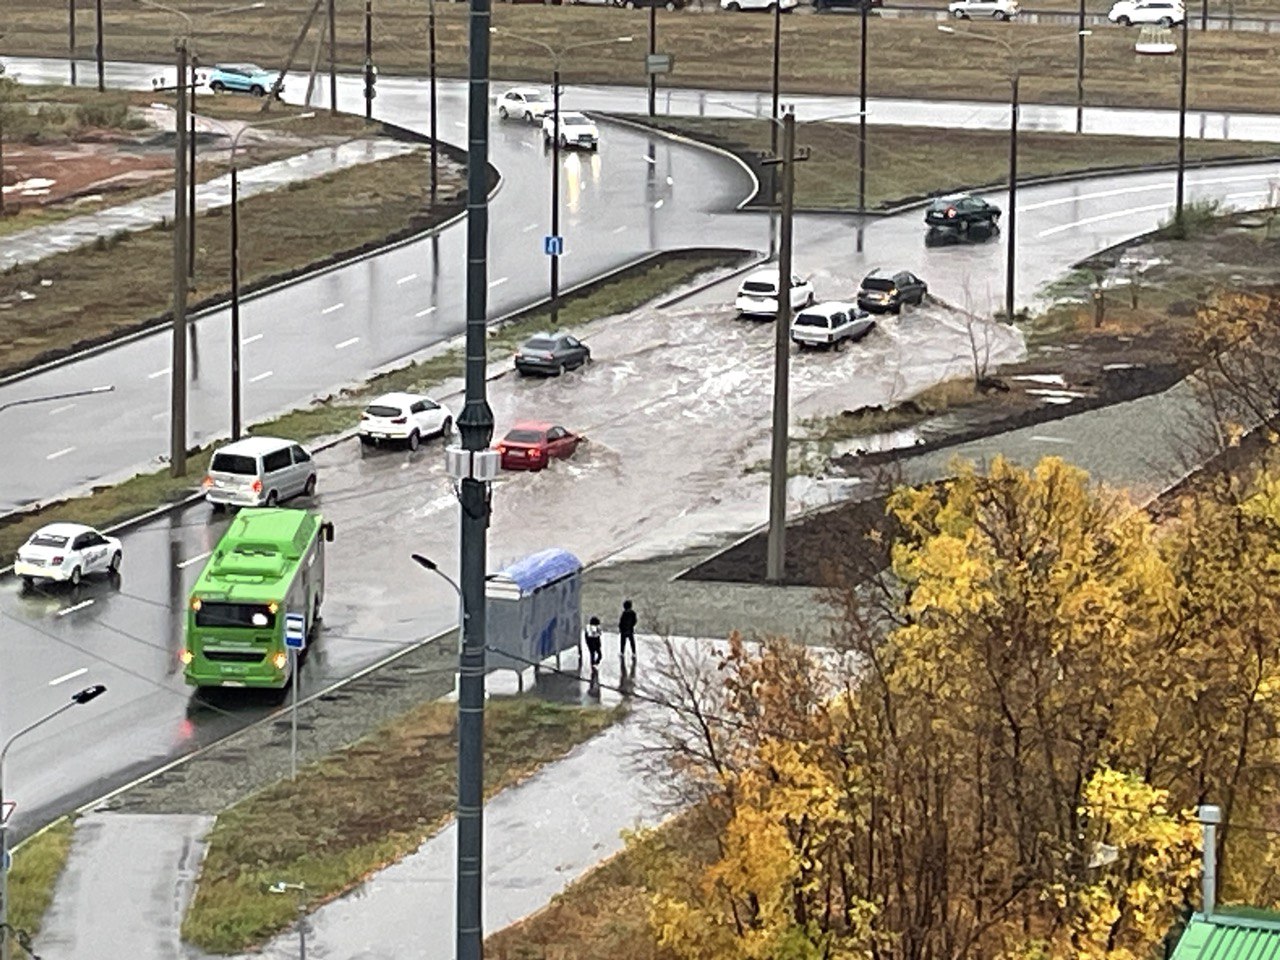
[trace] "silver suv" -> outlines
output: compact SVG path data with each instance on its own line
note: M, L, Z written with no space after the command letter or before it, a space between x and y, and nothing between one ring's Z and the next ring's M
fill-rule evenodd
M216 510L228 506L271 506L297 495L313 496L316 486L316 468L311 456L302 446L292 440L264 437L251 437L228 444L215 451L203 483L206 499Z

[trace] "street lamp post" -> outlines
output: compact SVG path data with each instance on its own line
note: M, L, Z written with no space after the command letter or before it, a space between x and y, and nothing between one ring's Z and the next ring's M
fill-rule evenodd
M1076 96L1077 101L1076 118L1076 134L1083 133L1085 49L1086 25L1086 19L1085 0L1080 0L1078 10Z
M231 287L230 332L231 395L230 400L231 424L231 437L233 441L240 439L242 430L242 389L240 351L241 347L240 326L240 269L237 150L241 136L248 130L315 117L314 111L301 114L243 125L232 138L230 153L230 283Z
M1091 35L1089 30L1040 37L1016 44L1002 38L985 34L960 32L949 26L939 25L937 30L954 36L999 45L1009 57L1010 103L1009 193L1008 208L1005 226L1006 251L1005 314L1006 322L1013 323L1015 315L1016 271L1016 220L1020 74L1022 53L1028 48L1042 43L1059 41Z
M97 89L100 93L105 92L104 28L103 5L102 0L95 0L95 52L97 83Z
M306 887L305 883L293 883L282 881L278 881L266 887L270 894L282 894L292 891L298 893L298 902L296 907L298 916L299 951L299 960L306 960Z
M106 691L106 686L99 684L82 689L72 696L68 702L18 731L8 738L0 750L0 960L10 960L10 928L8 922L8 874L9 870L8 817L4 811L3 773L6 756L15 741L74 707L89 703Z
M868 29L870 0L864 0L860 5L861 30L860 34L859 107L858 182L858 206L859 214L856 241L856 248L859 253L863 252L865 219L867 112L867 79Z
M550 236L559 238L560 142L560 104L561 86L560 79L561 65L568 54L586 47L630 43L635 38L627 36L575 43L558 49L538 40L503 30L502 35L543 49L552 60L553 94L553 119L550 216ZM550 261L549 294L552 326L558 323L559 299L559 264L560 254L553 247L548 253Z
M1184 9L1181 27L1181 52L1179 99L1179 117L1174 221L1175 231L1179 237L1185 237L1184 208L1187 98L1188 87L1189 39L1188 18Z
M32 397L0 403L0 412L13 407L78 397L113 392L115 386L107 385L81 390Z
M649 10L648 35L648 52L650 56L655 56L657 51L656 44L657 0L651 0ZM651 66L647 64L648 96L648 117L654 118L656 110L656 91L657 75L652 70Z
M436 11L436 0L429 0L428 13L429 81L431 108L429 135L430 139L430 198L433 208L437 201L438 183L437 105Z
M771 91L771 153L776 156L778 151L779 104L780 92L780 46L781 2L773 2L773 16ZM771 196L771 200L776 200L775 196Z
M374 92L373 80L372 80L374 68L372 58L372 0L365 0L364 25L364 49L365 53L364 66L365 83L364 92L366 122L371 121Z

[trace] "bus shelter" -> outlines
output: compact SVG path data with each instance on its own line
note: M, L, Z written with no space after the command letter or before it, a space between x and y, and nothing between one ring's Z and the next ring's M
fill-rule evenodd
M576 648L581 665L582 624L581 619L581 584L582 564L575 555L563 549L551 548L530 555L487 577L486 592L487 640L490 666L496 669L511 669L517 672L520 688L523 689L523 670L553 657L559 669L561 652Z

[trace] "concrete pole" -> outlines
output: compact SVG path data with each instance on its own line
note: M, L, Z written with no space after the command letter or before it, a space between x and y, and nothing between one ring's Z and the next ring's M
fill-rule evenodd
M95 0L95 24L96 28L95 49L95 55L97 75L97 92L105 92L104 28L103 9L102 0Z
M241 351L240 318L240 263L238 209L238 170L235 159L233 146L230 175L230 233L231 255L231 342L230 346L231 382L231 437L233 441L240 439L242 428Z
M657 0L652 0L649 9L648 40L648 53L652 55L656 54L656 32ZM656 73L650 72L647 67L648 77L648 117L654 118L656 110L656 89L657 77Z
M779 108L780 86L780 35L781 13L780 3L776 1L773 5L772 63L771 80L771 151L776 158L778 151ZM770 200L777 199L775 194Z
M859 108L858 186L858 204L859 214L856 241L856 249L860 254L863 250L866 201L866 150L867 128L867 72L869 5L870 0L865 0L860 6L861 29L860 34Z
M196 242L196 194L197 190L196 149L196 73L198 61L194 53L191 57L190 74L188 148L187 235L187 274L189 282L193 281L195 276Z
M429 76L431 111L429 135L430 139L430 198L433 208L437 202L438 184L437 106L437 66L436 43L436 0L429 0L428 29L429 63Z
M1180 237L1185 236L1184 211L1186 141L1186 120L1189 58L1189 21L1184 8L1181 35L1182 33L1179 105L1179 115L1174 223L1176 234Z
M330 90L330 113L336 116L337 110L336 48L336 23L335 0L328 0L327 10L328 32L328 55Z
M1221 821L1221 809L1215 805L1201 805L1198 811L1203 833L1202 913L1207 918L1213 915L1216 905L1217 859L1216 857L1217 826Z
M1077 61L1076 84L1077 88L1076 95L1077 104L1076 113L1076 134L1083 133L1084 85L1086 23L1085 0L1080 0L1078 12Z
M77 86L76 38L76 0L68 0L68 45L70 77L70 85Z
M550 233L554 238L559 236L560 138L560 66L558 59L554 61L553 76L553 110L554 114L552 148ZM550 301L551 323L553 328L558 324L559 306L559 255L552 251L550 258Z
M1006 267L1005 318L1007 323L1013 323L1015 314L1016 260L1016 223L1019 103L1020 68L1015 64L1011 79L1010 149L1009 158L1009 206L1006 224Z
M188 58L187 42L185 36L176 42L177 83L175 121L175 173L173 241L173 315L171 372L170 475L176 478L186 475L187 405L187 231L186 218L187 90Z
M365 118L367 122L372 120L373 88L372 33L372 0L365 0L364 24L365 78Z
M795 152L795 115L789 110L783 116L781 168L783 175L781 204L780 249L778 263L777 311L775 322L775 354L767 564L766 577L769 582L777 583L783 580L785 572L787 457L789 442L789 379L791 306L792 232Z

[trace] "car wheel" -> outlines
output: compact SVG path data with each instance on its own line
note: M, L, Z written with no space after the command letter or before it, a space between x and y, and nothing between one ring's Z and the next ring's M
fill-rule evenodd
M275 507L278 503L278 493L274 490L270 490L266 498L265 503L265 507Z
M1158 20L1158 25L1162 27L1168 28L1173 25L1173 20L1169 17L1163 17Z
M567 150L568 146L568 140L563 136L561 136L559 143L561 150Z
M315 474L312 474L308 479L303 490L303 495L309 498L313 497L315 493L317 484L317 478Z
M374 442L372 437L364 435L362 435L358 438L362 447L367 447L372 446Z
M1117 19L1117 23L1123 27L1128 27L1132 25L1132 22L1129 17L1125 16L1121 16Z
M505 106L500 106L498 109L498 114L500 119L504 120L508 119L509 115L507 110Z
M220 81L213 81L210 85L211 92L220 93L225 91L225 85Z
M453 428L453 423L451 418L447 418L443 421L439 435L443 438L447 438L451 435Z
M212 512L215 514L222 514L226 508L225 504L217 502L214 502L210 504Z
M562 361L556 368L553 374L553 376L559 377L566 372L567 367L566 363Z
M636 4L635 4L634 0L626 0L623 4L624 8L629 9L635 9Z
M895 315L900 315L902 310L902 303L899 301L892 305L891 312Z
M266 95L266 90L260 85L255 85L250 88L250 93L255 96L262 97Z
M534 117L531 111L526 111L524 119L526 123L532 124L534 121Z
M727 9L732 12L739 12L741 9L741 4L735 1L727 4Z
M115 575L119 573L122 560L122 555L120 551L115 551L112 556L109 566L109 572L111 575Z
M998 11L994 15L996 19L1003 22L1007 22L1010 18L1008 13L1002 11Z
M673 12L676 8L675 4L672 0L668 0L668 2L664 5L664 9L669 12Z
M410 451L416 451L420 445L420 433L415 429L410 434L407 439L406 444Z
M956 19L967 19L966 13L962 10L956 9L958 10L953 11L953 17Z
M22 589L25 591L31 591L34 587L34 578L27 576L21 577L22 583Z
M75 566L70 574L69 581L72 587L76 587L79 586L82 580L82 571L79 566Z

